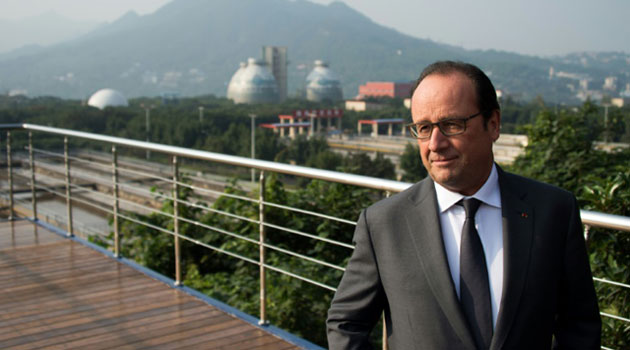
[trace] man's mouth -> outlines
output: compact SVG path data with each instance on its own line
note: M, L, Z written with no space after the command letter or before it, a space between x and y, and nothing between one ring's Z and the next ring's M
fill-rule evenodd
M447 165L454 161L457 158L455 157L437 157L433 159L431 159L431 163L434 165L438 166Z

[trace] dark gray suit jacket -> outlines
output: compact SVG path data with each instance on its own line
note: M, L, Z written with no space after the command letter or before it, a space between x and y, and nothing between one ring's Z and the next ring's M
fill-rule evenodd
M460 305L450 273L441 233L437 201L433 182L428 177L405 191L370 206L360 215L354 237L356 246L329 310L327 324L330 349L368 349L368 334L384 311L390 350L427 349L475 349L474 342ZM576 200L573 194L558 188L499 170L499 181L502 203L504 254L503 294L491 349L550 349L555 338L554 347L561 349L600 349L601 323Z

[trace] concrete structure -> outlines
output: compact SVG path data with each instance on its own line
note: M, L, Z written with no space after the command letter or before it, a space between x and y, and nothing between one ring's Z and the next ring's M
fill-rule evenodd
M128 103L127 99L119 92L115 90L111 89L101 89L93 94L89 99L87 105L91 106L102 110L107 107L127 107Z
M232 99L235 103L243 103L247 104L256 103L274 103L278 101L279 97L278 85L269 68L263 62L250 57L246 65L241 64L240 68L234 74L228 86L227 92L228 98Z
M617 98L612 98L611 101L611 105L621 108L622 107L629 104L630 102L630 98L619 97Z
M326 63L320 60L316 60L314 69L309 74L306 79L306 96L307 100L316 102L327 101L327 100L333 102L342 100L342 90L340 81L334 72L331 71Z
M262 56L267 65L270 69L272 74L276 80L278 87L278 96L280 102L284 101L287 97L288 86L287 85L287 68L288 64L287 51L286 47L267 46L263 46L262 51Z
M369 97L409 98L410 97L410 93L414 85L414 82L368 82L364 85L359 86L359 98L362 99Z
M380 104L377 103L360 100L348 100L346 101L345 102L345 109L348 110L352 110L361 112L373 110L378 110L384 108L384 106Z
M378 130L379 125L388 125L388 135L389 137L393 136L393 125L398 124L402 125L401 135L405 136L406 132L405 127L405 120L400 118L396 118L392 119L386 119L364 120L359 120L357 128L357 137L361 137L362 125L372 125L372 131L371 135L374 139L379 137Z
M304 128L308 128L309 132L309 135L312 135L312 124L308 122L285 122L286 119L283 120L282 117L293 117L291 116L280 116L281 120L279 123L273 123L261 124L260 127L271 129L276 133L280 132L280 137L283 138L286 136L285 131L287 128L289 131L289 135L288 135L290 139L295 139L296 135L300 135L304 134ZM296 129L299 131L296 134Z
M309 130L309 136L311 136L315 133L321 133L323 128L323 120L327 120L327 124L325 130L328 133L332 131L341 132L341 119L343 116L343 110L339 109L321 109L319 110L298 110L294 111L293 115L289 122L293 123L296 119L299 123L304 120L308 120L312 126ZM336 118L337 124L334 128L332 125L332 120Z

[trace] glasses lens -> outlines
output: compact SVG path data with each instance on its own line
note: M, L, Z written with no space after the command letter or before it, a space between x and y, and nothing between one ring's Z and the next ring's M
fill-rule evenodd
M439 127L442 132L447 136L454 135L461 133L465 130L465 125L466 121L463 119L454 119L450 120L446 120L439 122Z
M416 137L421 138L427 138L431 135L432 125L429 123L421 123L423 124L418 124L414 125L416 136Z

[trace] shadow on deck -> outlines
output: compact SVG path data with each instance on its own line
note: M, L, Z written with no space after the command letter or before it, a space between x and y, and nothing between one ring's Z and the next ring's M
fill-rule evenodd
M0 316L0 349L25 349L102 349L106 348L129 349L151 348L168 349L301 349L298 345L286 341L262 328L226 312L186 292L184 288L174 288L126 264L74 240L63 237L42 226L24 220L0 222Z

